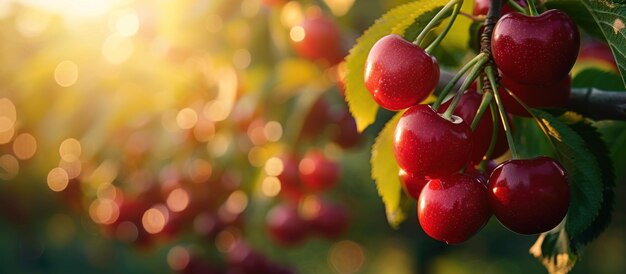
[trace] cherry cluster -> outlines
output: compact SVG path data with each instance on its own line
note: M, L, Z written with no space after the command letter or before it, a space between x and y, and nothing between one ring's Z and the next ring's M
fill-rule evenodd
M451 244L461 243L477 233L488 221L492 214L508 229L521 234L537 234L553 229L563 221L569 207L569 187L565 170L556 160L545 156L529 159L518 159L511 136L510 115L529 116L528 108L562 106L570 94L570 71L577 57L580 40L576 26L566 14L557 10L550 10L538 15L531 5L530 16L508 9L494 27L490 51L482 53L467 64L467 70L461 69L456 80L473 67L457 94L445 104L420 104L431 94L438 84L440 71L436 58L430 54L445 35L445 31L429 45L422 47L423 37L429 30L430 23L413 43L396 34L387 35L375 43L367 57L364 78L366 87L380 107L395 111L404 111L398 121L393 140L395 158L400 169L399 176L405 191L418 201L417 212L420 224L426 233L433 238ZM513 158L500 164L487 175L483 175L485 163L504 154L510 147ZM477 1L474 16L484 16L489 8L485 1ZM445 13L451 4L455 4L452 21L460 6L459 2L452 1L439 14ZM495 100L490 110L481 106L486 100L489 105L493 96ZM478 79L481 74L490 82L489 86ZM505 89L499 89L498 78ZM494 73L493 67L498 67L498 74ZM438 95L443 99L446 93Z

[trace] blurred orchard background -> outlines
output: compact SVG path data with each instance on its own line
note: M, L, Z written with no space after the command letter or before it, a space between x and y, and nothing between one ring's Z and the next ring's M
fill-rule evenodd
M106 0L0 0L0 273L377 273L544 273L542 265L527 253L536 238L513 234L497 224L495 218L475 237L462 245L450 246L428 239L413 216L397 230L392 230L386 222L384 207L370 178L369 149L385 118L359 135L343 99L341 79L346 70L340 62L360 34L384 12L407 1L359 0ZM618 186L614 221L606 232L586 250L573 273L624 273L626 269L625 190ZM318 32L336 33L323 42L301 45ZM467 34L453 33L448 41L467 39ZM390 118L390 113L382 112L378 116Z

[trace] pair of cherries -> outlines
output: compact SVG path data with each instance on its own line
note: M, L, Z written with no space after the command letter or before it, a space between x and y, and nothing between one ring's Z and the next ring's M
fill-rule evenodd
M477 104L466 103L473 100L479 103L481 96L473 91L466 92L459 107L450 119L444 118L429 106L419 104L434 90L439 78L439 68L435 58L419 47L406 41L397 35L389 35L379 40L370 51L365 67L365 84L375 101L383 107L392 110L407 109L400 119L395 131L394 152L406 189L419 195L412 195L418 199L418 217L425 232L433 238L449 243L461 243L476 233L488 222L492 212L506 228L522 234L536 234L552 229L560 223L566 214L569 203L569 188L565 172L558 162L548 157L506 161L496 168L490 176L488 187L475 176L457 173L461 168L481 160L490 142L491 134L486 134L485 125L481 130L481 122L473 133L469 124L476 112ZM569 17L560 11L552 10L534 18L517 13L508 13L497 23L492 40L492 50L496 64L501 68L504 85L530 107L558 106L566 99L569 92L569 71L575 61L579 43L578 31ZM511 102L512 98L505 102L505 108L513 108ZM469 110L466 115L461 112L465 104Z

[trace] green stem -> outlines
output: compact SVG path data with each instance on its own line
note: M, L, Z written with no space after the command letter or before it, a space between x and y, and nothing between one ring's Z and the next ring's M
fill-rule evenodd
M441 32L438 36L425 50L427 53L431 53L440 43L445 37L451 28L461 8L463 1L464 0L460 0L454 7L448 23L442 33Z
M462 0L452 0L446 4L433 18L424 28L422 31L418 36L413 43L419 46L430 30L436 26L439 22L453 6L460 2L464 1Z
M526 1L528 5L528 9L529 11L531 16L537 16L538 14L534 1L535 0L526 0Z
M513 8L517 11L524 14L528 14L528 10L523 7L520 5L514 0L507 0L507 4Z
M483 66L488 60L488 58L482 58L475 64L470 73L461 86L457 92L451 103L445 112L442 116L447 119L449 119L453 113L457 106L465 90L467 90L473 81L478 77L481 72Z
M474 131L479 122L484 114L484 113L491 103L493 98L493 94L491 93L485 93L482 98L481 102L473 120L471 123L471 129Z
M508 144L512 154L513 159L519 158L515 147L513 138L510 126L507 117L505 110L504 110L501 98L499 94L496 78L492 66L487 66L485 70L491 84L497 105L500 116L502 122L503 128L506 134Z
M442 90L438 96L436 101L432 106L434 110L437 110L445 98L452 89L463 75L475 65L478 61L483 60L487 60L488 56L484 52L475 57L463 66L457 73L448 83Z
M497 108L495 102L494 102L489 105L490 107L493 124L492 133L490 143L487 151L484 158L479 165L478 169L484 172L486 168L486 165L488 161L491 157L495 148L498 136L498 128L499 128L498 124Z

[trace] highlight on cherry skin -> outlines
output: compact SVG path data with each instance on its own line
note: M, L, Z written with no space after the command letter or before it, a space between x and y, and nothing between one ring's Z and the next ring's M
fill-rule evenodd
M527 235L536 234L548 231L559 225L567 213L569 204L569 185L564 168L555 160L549 157L542 156L530 159L515 159L503 162L492 173L489 179L489 202L495 216L505 227L514 232Z
M391 110L401 110L420 103L430 95L438 84L440 72L437 60L423 49L395 34L390 34L377 41L370 51L365 64L365 85L375 101L382 107Z

